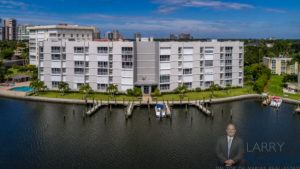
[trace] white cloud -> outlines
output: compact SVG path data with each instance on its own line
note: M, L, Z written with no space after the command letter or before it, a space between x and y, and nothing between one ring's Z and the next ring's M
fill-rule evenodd
M227 9L238 10L254 8L254 6L250 4L240 3L230 2L226 2L210 0L167 0L163 1L157 0L153 0L154 3L160 4L159 9L158 7L158 12L165 13L173 12L174 11L181 8L188 8L186 7L193 8L200 8L207 7L205 8L223 9Z
M1 8L26 8L28 5L25 3L13 0L0 0L0 4Z
M278 13L286 13L287 11L279 9L271 8L265 8L265 11L269 12Z

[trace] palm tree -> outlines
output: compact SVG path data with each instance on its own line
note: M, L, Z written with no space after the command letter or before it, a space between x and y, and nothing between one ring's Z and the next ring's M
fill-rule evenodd
M45 90L47 88L44 83L44 82L39 80L35 80L30 82L30 87L34 88L33 89L33 91L36 95L37 94L41 91Z
M23 49L21 55L21 57L24 61L24 65L28 65L29 61L29 48L27 47Z
M107 87L106 91L112 96L110 97L114 97L116 93L117 95L118 91L118 86L113 84L111 84Z
M84 94L84 98L86 98L88 94L92 92L93 91L89 84L87 83L82 85L81 84L79 91Z
M296 53L292 55L293 60L292 58L291 64L295 64L297 61L298 67L298 86L300 86L300 52Z
M69 84L65 82L61 82L58 84L58 88L61 93L61 95L63 95L70 90L69 85Z
M214 83L213 81L209 88L210 92L211 90L211 95L214 96L214 91L218 89L219 89L219 85L218 84L214 84Z
M184 98L186 93L187 93L188 89L186 85L181 84L181 85L178 86L175 90L175 92L179 94L179 96L180 100L184 100L182 99Z

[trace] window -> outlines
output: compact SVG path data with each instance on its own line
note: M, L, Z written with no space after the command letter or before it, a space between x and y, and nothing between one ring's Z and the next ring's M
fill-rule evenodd
M226 66L225 69L226 72L232 72L232 67L230 66Z
M228 53L232 53L233 47L225 47L225 52Z
M239 58L242 59L243 55L242 53L239 53Z
M98 67L101 68L108 68L108 62L103 61L99 61L101 62L98 62Z
M189 89L193 88L192 87L192 82L187 82L182 84L184 85Z
M224 47L220 47L220 52L224 52Z
M161 84L160 86L160 90L164 91L165 90L170 90L170 84Z
M220 54L220 59L224 59L224 54Z
M225 60L225 65L228 66L232 65L232 60Z
M84 67L84 61L75 61L74 63L75 67Z
M51 48L51 52L54 53L60 53L60 47L58 46L52 46Z
M127 69L131 69L133 67L133 63L131 62L122 62L122 68Z
M105 69L102 68L98 69L98 75L108 75L108 69Z
M84 74L84 68L74 68L74 74Z
M50 33L49 36L52 37L56 37L57 34L55 33Z
M58 88L58 86L60 82L58 81L52 81L52 88Z
M132 54L133 48L131 47L122 47L122 53L127 54Z
M42 62L44 60L44 56L45 55L41 54L40 53L39 58Z
M225 78L232 78L232 73L225 73Z
M106 84L97 84L97 89L100 90L106 90L108 85Z
M204 49L203 47L200 47L200 53L203 53Z
M133 60L133 56L131 55L122 55L122 62L132 62Z
M169 83L170 81L170 75L160 75L160 83Z
M204 87L210 87L212 83L211 81L206 81L204 85L206 86Z
M53 54L51 55L52 59L53 60L60 60L60 54Z
M192 74L192 68L187 68L189 69L183 69L183 74Z
M84 53L84 47L74 47L74 53Z
M40 73L43 73L44 72L44 68L42 67L39 68Z
M205 60L205 65L206 67L213 66L213 60Z
M170 61L170 55L160 55L160 61Z
M74 47L74 53L85 53L83 52L88 53L89 51L89 47Z
M242 77L243 73L241 72L239 72L239 77Z
M108 53L108 47L98 47L97 49L98 53Z
M54 74L60 74L61 73L61 69L59 68L53 68L51 70L53 75Z
M205 47L205 53L208 54L213 54L214 52L214 47Z

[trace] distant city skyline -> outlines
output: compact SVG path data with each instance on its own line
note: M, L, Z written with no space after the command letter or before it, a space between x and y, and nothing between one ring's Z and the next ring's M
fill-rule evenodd
M63 23L83 25L90 25L98 27L102 33L102 37L108 31L115 29L119 30L126 38L133 38L135 32L139 32L144 36L152 36L158 38L168 38L170 34L190 33L195 38L268 38L273 37L277 38L300 39L300 14L298 11L300 8L300 2L292 0L281 1L267 0L262 1L256 0L249 1L245 0L165 0L163 1L155 0L86 0L71 1L63 0L41 1L35 0L0 0L0 18L16 18L20 24L33 24L42 25Z

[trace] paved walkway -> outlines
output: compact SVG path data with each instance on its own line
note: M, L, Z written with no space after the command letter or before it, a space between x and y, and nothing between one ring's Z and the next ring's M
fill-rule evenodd
M149 99L150 104L152 102L152 98L151 95L143 95L142 99L144 103L145 102L148 102Z
M29 86L30 82L22 82L20 83L15 83L15 85L13 86L5 86L0 87L0 95L7 96L23 97L26 96L26 92L14 91L10 90L11 88L25 86Z

